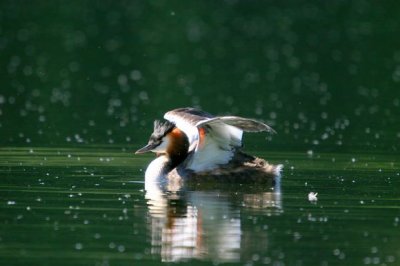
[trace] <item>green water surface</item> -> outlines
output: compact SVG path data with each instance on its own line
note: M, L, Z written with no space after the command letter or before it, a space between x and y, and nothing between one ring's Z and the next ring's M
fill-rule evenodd
M0 265L153 265L162 262L188 262L192 265L207 265L211 263L293 265L357 265L364 264L397 265L400 256L399 241L400 237L399 224L400 220L399 167L393 156L364 154L355 158L348 154L259 153L273 162L283 162L285 166L280 184L201 184L172 192L144 190L143 169L150 157L137 158L126 150L86 147L82 148L15 148L1 149L0 156L1 200ZM318 201L312 203L308 199L308 192L318 192Z

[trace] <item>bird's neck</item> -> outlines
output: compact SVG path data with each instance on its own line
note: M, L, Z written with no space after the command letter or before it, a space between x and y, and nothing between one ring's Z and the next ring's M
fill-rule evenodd
M146 180L152 180L159 181L160 178L165 178L168 174L171 171L183 162L187 158L188 154L189 143L187 136L183 132L176 128L170 133L173 134L170 139L170 144L167 149L166 153L159 154L157 158L151 162L146 171Z
M187 137L186 134L177 128L175 128L171 133L170 144L166 152L166 156L168 160L168 166L171 170L173 169L183 162L187 157L188 156L189 142Z

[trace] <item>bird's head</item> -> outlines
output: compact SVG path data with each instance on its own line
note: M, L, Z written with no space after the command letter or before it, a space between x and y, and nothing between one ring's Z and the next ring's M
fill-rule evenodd
M149 139L148 144L135 152L136 154L140 154L151 151L157 154L162 154L167 153L167 151L171 145L173 136L173 132L176 128L174 124L168 121L163 121L155 120L154 123L154 129Z

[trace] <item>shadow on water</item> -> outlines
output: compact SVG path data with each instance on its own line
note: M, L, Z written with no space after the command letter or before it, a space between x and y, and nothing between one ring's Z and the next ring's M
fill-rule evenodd
M277 216L283 213L281 193L281 186L279 182L243 184L203 183L192 183L166 188L155 182L146 182L146 196L148 208L148 226L151 239L151 254L160 255L162 262L172 262L185 261L191 259L204 259L219 263L226 262L239 262L250 248L245 240L251 238L252 232L243 230L242 221L242 210L255 211L260 215ZM268 240L267 236L264 240Z

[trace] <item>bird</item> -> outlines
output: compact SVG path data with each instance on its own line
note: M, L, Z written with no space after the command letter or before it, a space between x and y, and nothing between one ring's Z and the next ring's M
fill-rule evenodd
M279 177L283 166L281 164L275 165L269 163L265 160L242 152L242 138L243 132L275 132L271 127L264 123L256 120L237 116L215 116L202 110L190 107L185 107L172 110L165 113L163 121L155 120L153 131L146 146L139 149L134 153L139 154L153 151L157 156L148 166L145 173L145 180L179 182L183 180L203 180L236 181L266 180Z

